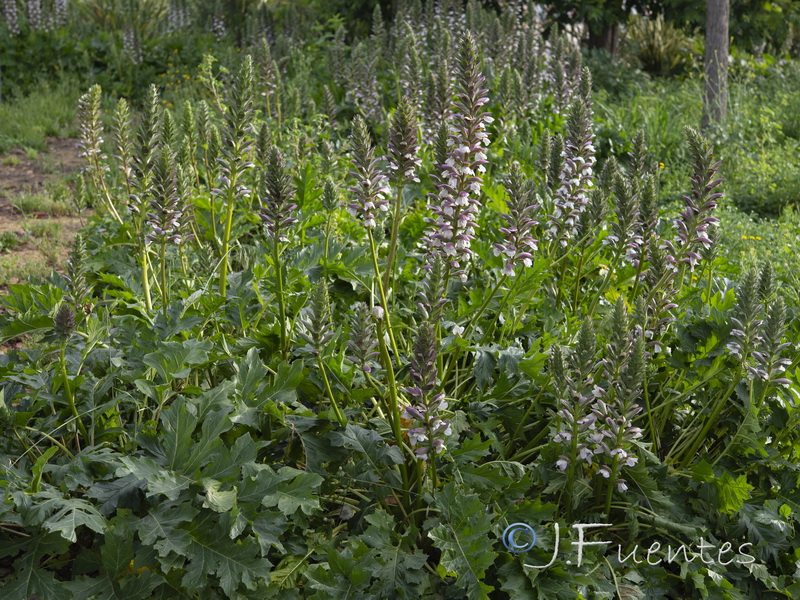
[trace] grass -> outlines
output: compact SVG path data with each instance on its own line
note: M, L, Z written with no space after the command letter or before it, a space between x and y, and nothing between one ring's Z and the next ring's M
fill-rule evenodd
M47 137L75 135L75 109L81 90L77 82L68 78L56 83L48 84L27 96L0 104L0 153L4 153L19 147L24 147L29 158L35 158L39 151L45 151Z
M47 220L36 220L28 222L25 226L25 228L30 235L35 238L44 238L57 239L60 237L63 228L61 223L57 221Z
M73 205L70 198L69 189L64 184L53 186L48 186L44 192L37 193L27 192L22 192L13 199L12 206L18 211L24 215L35 213L44 213L51 216L70 216L73 212Z
M0 255L0 288L6 286L15 281L25 281L31 278L40 278L49 275L52 271L52 267L49 265L47 260L37 253L24 254L16 253L5 255Z

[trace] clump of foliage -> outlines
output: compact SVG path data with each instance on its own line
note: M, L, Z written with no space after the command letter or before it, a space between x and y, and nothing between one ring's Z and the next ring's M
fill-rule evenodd
M205 96L174 111L151 86L141 118L133 121L126 101L118 101L106 135L101 88L93 88L80 100L82 148L87 160L82 191L98 210L74 245L65 273L16 287L0 301L0 340L35 339L0 357L0 418L7 434L0 443L0 556L9 567L0 589L8 598L387 598L759 597L796 590L798 362L797 302L783 298L782 280L767 262L740 271L719 251L721 165L710 143L690 127L681 133L689 163L680 207L663 206L658 165L643 134L633 135L630 154L598 158L590 71L565 35L545 39L535 13L411 2L389 26L376 18L372 36L348 47L341 32L321 47L270 45L218 68L209 56L202 65ZM509 524L529 523L540 535L528 554L511 553L503 542ZM573 523L607 523L576 561L570 543L582 539ZM666 544L711 548L713 553L670 561Z

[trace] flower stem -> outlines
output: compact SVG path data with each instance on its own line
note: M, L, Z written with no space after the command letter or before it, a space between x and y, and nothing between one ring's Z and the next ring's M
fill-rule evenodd
M166 320L167 314L168 297L166 267L166 240L163 238L161 242L160 255L161 287L162 307L163 314Z
M396 255L399 227L402 215L403 186L399 185L398 187L394 210L390 247L387 261L386 270L384 274L384 288L389 290L394 273L394 264Z
M277 230L274 235L273 258L276 274L276 295L278 304L280 325L280 355L285 358L287 347L286 319L282 272L280 260L279 237Z
M219 285L219 292L223 299L226 297L227 285L228 267L229 259L228 255L229 251L229 242L231 233L236 197L236 188L238 176L236 165L232 165L230 181L228 190L227 207L227 212L223 236L222 257L222 262Z
M392 350L398 362L400 357L395 339L391 322L389 309L378 263L377 252L372 231L368 230L371 251L373 264L379 290L381 306L384 312L384 316Z
M321 355L317 355L318 365L322 376L327 394L329 398L336 417L342 427L345 427L347 423L346 419L342 413L334 396L325 368Z

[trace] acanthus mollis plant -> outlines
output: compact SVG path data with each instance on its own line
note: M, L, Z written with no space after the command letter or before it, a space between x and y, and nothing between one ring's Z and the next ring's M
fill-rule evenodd
M591 320L587 319L582 324L576 348L570 360L571 368L567 367L561 347L555 344L550 354L548 370L554 383L558 408L555 412L555 433L551 440L563 450L556 462L556 467L567 474L565 489L567 496L567 510L569 515L579 497L575 493L575 476L582 476L585 469L592 466L595 453L593 445L598 441L596 430L596 415L591 411L596 398L593 392L594 384L594 373L597 367L597 343Z
M289 241L287 234L289 227L299 220L292 215L298 206L294 203L295 190L291 174L280 151L274 146L261 149L260 160L263 166L259 181L258 191L261 201L260 216L272 248L272 260L276 276L276 297L279 310L280 334L280 354L286 354L288 342L282 266L281 259L282 245Z
M370 232L377 227L377 218L378 211L387 212L390 205L384 196L390 191L387 185L388 177L378 166L379 161L375 156L375 152L365 120L358 115L353 122L353 133L351 150L352 160L355 170L350 172L350 176L356 179L356 184L348 189L354 196L354 200L347 205L348 213L362 222L366 229Z
M440 57L435 68L430 69L428 79L424 115L425 124L424 129L426 143L432 143L440 126L448 121L452 112L453 85L451 68L447 57ZM449 33L445 34L449 37Z
M347 344L348 354L345 358L359 367L364 374L369 375L375 374L379 368L376 359L380 356L380 352L374 349L379 345L376 338L376 329L372 313L368 305L362 301L352 305L352 314L350 320L350 335Z
M435 393L438 382L438 370L436 365L438 340L436 334L436 325L430 321L424 320L419 324L414 340L411 356L409 376L414 385L402 389L413 398L414 404L403 407L403 417L417 426L408 428L408 439L416 457L421 460L430 460L434 470L432 458L445 450L445 438L452 434L449 419L443 417L448 405L443 392Z
M64 298L71 306L74 312L78 317L78 325L80 325L80 316L90 314L93 307L90 301L93 293L93 287L88 278L89 269L87 265L88 255L84 238L82 234L78 233L74 240L66 267L66 272L64 276L67 282L68 293Z
M390 183L394 185L397 191L395 196L391 237L386 269L384 276L384 286L388 289L393 276L395 257L397 249L399 228L403 215L403 190L406 184L419 183L418 171L421 161L419 154L419 139L418 124L413 104L408 97L404 96L399 103L393 117L389 135L388 147L389 153L388 157L389 179Z
M255 165L249 156L254 144L251 137L254 99L254 69L252 57L248 54L241 63L232 86L225 119L224 140L219 159L220 165L220 187L211 191L222 199L225 209L225 217L222 234L221 263L219 286L220 294L225 297L227 289L230 241L236 205L243 198L249 198L251 193L244 179L244 174Z
M137 135L137 150L132 161L131 177L128 186L132 191L129 197L128 209L132 216L138 259L140 266L144 299L147 310L152 310L152 303L150 285L148 247L146 235L146 206L153 190L153 175L158 157L162 132L160 98L157 86L151 85L148 91L142 118Z
M348 213L363 223L367 232L375 277L380 299L380 316L378 320L378 336L383 364L386 371L390 390L394 389L394 373L389 356L383 341L384 332L388 333L391 347L396 359L399 360L399 353L392 325L386 291L378 261L377 247L373 232L377 226L376 211L388 211L389 204L385 197L389 190L387 185L388 177L378 166L378 162L366 123L362 117L356 116L353 125L353 140L351 148L352 162L355 168L349 175L356 180L356 184L348 189L355 196L353 201L348 204ZM396 397L391 404L396 407Z
M10 37L15 37L19 35L21 31L19 23L19 17L17 7L17 0L4 0L4 14L8 32Z
M376 123L381 117L382 107L377 76L377 57L372 54L368 46L362 42L353 50L350 60L351 64L347 89L347 95L357 108L360 115L370 123Z
M103 140L102 135L103 130L101 109L102 95L102 90L99 85L94 85L79 99L78 108L79 131L80 139L79 146L81 150L80 156L85 157L88 163L87 170L96 192L102 199L109 212L115 220L121 224L122 220L109 193L105 179L105 172L108 168L104 161L107 157L102 151Z
M308 306L302 310L299 319L298 335L307 343L298 350L314 357L324 386L324 390L329 399L336 418L343 428L346 424L346 419L340 408L330 384L325 363L327 348L336 335L331 318L331 309L326 278L321 278L315 285Z
M615 261L621 257L634 265L638 259L642 243L639 203L635 188L618 172L614 175L613 186L613 206L616 219L611 222L611 233L603 239L603 243L613 248Z
M582 73L579 93L572 103L567 122L567 135L563 152L563 166L558 178L560 182L553 197L553 211L547 222L547 230L550 238L558 241L565 249L573 235L579 217L588 203L590 192L593 186L593 177L595 160L594 135L592 128L592 120L593 114L591 92L591 76L588 69L584 69ZM557 163L551 159L551 169Z
M128 201L133 193L131 182L133 180L134 160L133 135L131 125L130 110L127 102L124 98L120 98L118 102L114 113L112 131L112 136L114 141L116 154L112 156L118 163L118 169L121 173L125 183Z
M164 143L155 162L152 191L149 199L150 210L147 214L147 223L152 231L146 234L147 240L159 245L160 275L160 285L162 300L162 310L166 317L169 295L167 269L167 244L181 244L182 219L181 200L179 192L179 184L175 154Z
M473 35L467 31L461 45L457 67L457 90L456 113L450 117L447 160L439 166L438 194L432 196L433 200L439 203L432 206L433 218L427 218L426 243L440 251L448 258L450 269L463 281L467 281L467 266L473 254L471 243L477 227L476 218L481 206L480 196L483 182L481 174L486 172L487 159L484 148L490 144L486 126L494 120L482 107L488 102L488 90L483 87L485 80L480 71L478 49Z
M594 392L596 400L592 410L597 420L597 430L594 435L596 454L603 454L606 458L606 463L598 469L598 473L608 480L608 485L604 511L609 515L614 486L621 492L627 490L627 481L620 476L622 467L634 467L638 461L633 442L642 436L642 430L633 424L643 407L637 402L641 397L646 366L645 344L641 328L635 328L631 333L631 325L623 299L619 298L612 316L611 330L602 363L606 387L596 386Z
M701 257L699 253L701 249L712 245L708 235L709 227L718 225L719 219L712 214L723 194L713 191L724 180L715 176L722 161L715 161L710 143L692 128L686 126L685 131L688 138L693 167L693 173L691 179L692 189L689 195L683 195L684 207L675 223L677 235L674 245L674 253L676 260L681 266L681 272L678 278L678 284L683 285L683 275L687 266L691 272Z
M503 235L504 241L493 244L495 256L503 256L504 264L502 272L508 276L515 276L515 266L520 264L526 268L531 267L533 263L533 254L538 248L538 241L533 238L533 229L539 223L532 218L540 208L536 202L533 186L525 178L518 164L514 163L511 167L505 186L508 196L507 205L509 212L503 215L507 224L499 230Z

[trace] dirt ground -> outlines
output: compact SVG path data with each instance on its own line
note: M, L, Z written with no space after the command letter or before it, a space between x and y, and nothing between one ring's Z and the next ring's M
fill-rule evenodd
M47 151L32 157L21 149L0 157L0 236L10 231L18 238L15 247L4 249L0 243L0 294L7 293L9 285L24 280L29 274L43 274L49 269L61 267L68 253L70 243L81 226L81 219L77 216L55 216L44 211L30 210L24 213L13 206L16 198L25 193L33 194L45 192L48 185L61 182L72 173L83 167L84 159L80 157L76 139L66 138L49 138ZM49 227L48 220L58 235L58 239L38 238L30 233L35 222L40 222L39 230Z

